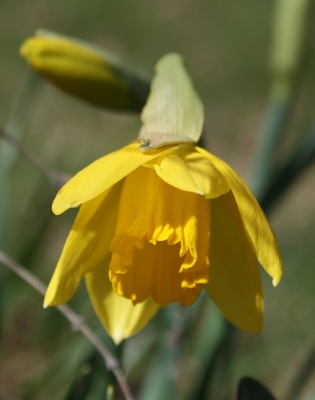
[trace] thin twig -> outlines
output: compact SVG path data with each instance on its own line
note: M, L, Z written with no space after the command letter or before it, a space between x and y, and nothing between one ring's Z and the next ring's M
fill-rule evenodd
M114 356L110 352L93 332L89 326L67 305L61 305L56 307L69 321L74 329L79 331L90 341L103 357L107 368L110 371L114 374L123 393L126 400L132 400L134 399L125 376L120 368L118 359ZM42 295L45 295L47 288L40 280L24 267L16 262L0 249L0 263L1 263L15 273Z
M59 189L72 177L70 175L60 172L50 168L43 162L33 153L27 148L18 140L10 134L6 132L4 128L0 126L0 134L6 141L8 143L25 159L29 162L36 168L42 172L47 178L52 186Z

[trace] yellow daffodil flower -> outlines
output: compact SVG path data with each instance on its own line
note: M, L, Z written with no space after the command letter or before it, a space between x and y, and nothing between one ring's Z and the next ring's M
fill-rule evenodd
M139 140L94 162L73 177L59 192L53 204L53 213L60 214L72 207L81 206L47 291L45 299L45 307L67 302L75 292L81 279L85 277L89 294L97 315L116 343L134 334L146 324L159 308L176 301L186 307L195 302L202 290L206 291L229 321L245 331L258 332L262 329L263 300L258 260L277 285L281 277L281 260L275 237L261 208L243 180L222 160L193 143L202 130L203 112L200 101L194 92L178 56L172 55L163 58L158 65L157 75L152 84L152 91L142 117L144 123ZM193 120L183 122L178 109L179 104L190 110ZM169 133L169 138L161 134L157 140L153 134L160 119L162 132ZM186 132L187 127L194 133L181 139L176 131ZM179 88L183 92L182 101L172 98ZM166 97L170 107L163 107L158 100ZM170 112L169 118L159 118L158 113ZM157 103L161 105L155 114L150 113Z

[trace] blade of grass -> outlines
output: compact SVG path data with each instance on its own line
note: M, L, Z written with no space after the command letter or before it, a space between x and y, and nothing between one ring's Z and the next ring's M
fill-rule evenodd
M298 177L315 159L315 129L314 127L301 144L294 152L273 181L271 183L269 187L265 189L265 192L261 194L260 203L262 207L267 212L274 204L288 189Z
M15 149L10 146L6 141L2 140L0 134L0 185L1 189L0 202L0 248L6 249L8 244L8 230L10 218L10 201L10 171L16 160L18 155ZM20 96L7 124L7 128L11 130L16 139L23 137L26 131L27 123L30 118L38 88L39 79L35 73L30 74L27 82ZM2 327L4 323L2 318L3 310L3 297L5 281L5 272L0 269L0 336L2 333Z
M257 145L255 160L251 179L252 185L252 189L256 196L260 197L266 186L273 171L275 159L276 151L283 135L293 100L292 93L289 82L287 82L287 86L284 90L280 90L277 88L273 88L271 92L269 102L266 109L261 135Z

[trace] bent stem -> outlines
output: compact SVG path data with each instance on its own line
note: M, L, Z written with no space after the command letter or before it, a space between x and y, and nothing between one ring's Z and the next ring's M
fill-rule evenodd
M77 314L67 305L55 306L68 320L74 329L81 332L94 346L104 359L107 369L114 374L126 400L134 400L133 396L125 376L120 368L118 359L114 356L110 352L93 332L89 326L83 321L81 317ZM38 292L44 296L46 292L46 286L34 275L21 265L16 262L0 249L0 263L1 263L12 271L21 278Z

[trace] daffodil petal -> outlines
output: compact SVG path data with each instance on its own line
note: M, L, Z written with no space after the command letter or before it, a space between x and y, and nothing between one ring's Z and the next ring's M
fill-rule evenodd
M206 287L207 292L227 319L234 325L243 330L254 333L261 331L263 322L263 301L260 275L256 258L248 241L233 194L229 193L211 201L210 265L210 279Z
M123 340L135 334L144 327L160 307L149 298L143 302L133 306L132 301L123 297L118 296L112 289L112 285L108 277L108 265L106 269L102 264L86 276L86 282L91 301L98 317L116 344L118 344Z
M276 286L281 279L282 273L282 262L279 248L275 237L266 217L256 199L246 184L235 171L220 159L209 153L205 149L197 148L200 153L209 159L224 176L230 186L235 198L244 226L247 235L254 252L260 263L266 271L273 279L273 284Z
M196 151L189 151L180 149L166 157L163 157L159 163L154 163L155 160L151 161L156 171L157 175L167 183L178 189L202 195L208 198L215 198L223 194L228 192L230 188L223 175L211 162ZM194 147L188 147L188 149L194 149Z
M45 296L44 307L65 303L72 297L84 275L92 270L104 260L109 252L109 245L114 233L117 216L118 204L122 184L118 183L111 189L94 199L82 205L65 244L60 258L52 278L50 282ZM110 210L105 217L104 210Z
M139 143L132 143L121 149L107 155L97 160L79 172L68 182L64 185L58 193L52 205L53 212L57 215L61 214L69 208L75 207L92 199L104 192L113 185L122 179L140 166L156 157L174 150L169 148L162 151L144 153L139 149Z

